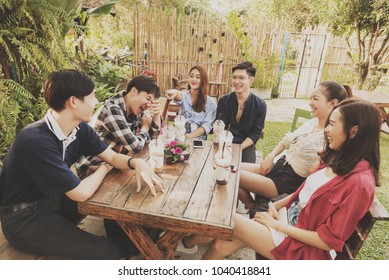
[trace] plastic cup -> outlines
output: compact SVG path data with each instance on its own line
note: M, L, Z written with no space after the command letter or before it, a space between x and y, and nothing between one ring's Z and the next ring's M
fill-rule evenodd
M155 139L154 139L150 142L149 147L150 164L154 171L155 172L159 173L163 171L164 151L164 143L163 139L159 138Z
M165 144L171 143L170 142L175 140L175 129L173 125L168 125L163 127L162 128L162 133L161 131L162 137L162 139Z
M182 130L185 129L185 125L186 121L185 117L182 115L177 115L174 120L174 124L175 126L178 130Z
M219 145L220 138L220 134L224 131L225 125L223 121L221 120L216 120L213 125L213 141L214 145Z
M224 151L224 153L220 150L215 154L214 161L216 167L215 172L215 179L217 184L220 185L226 185L228 181L230 171L229 167L230 167L232 157L231 153L227 150Z
M177 115L174 120L175 132L175 138L177 141L184 142L185 140L185 135L186 131L185 126L186 121L185 117L181 115Z
M233 135L229 130L228 132L224 130L220 133L219 138L219 150L220 152L223 148L224 144L225 142L225 147L224 149L230 152L231 154L232 150L232 147Z

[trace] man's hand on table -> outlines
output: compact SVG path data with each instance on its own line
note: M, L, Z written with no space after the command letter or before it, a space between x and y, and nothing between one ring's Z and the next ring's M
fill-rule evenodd
M155 197L157 195L156 191L155 186L158 186L161 191L161 192L165 192L164 186L162 181L160 177L154 173L153 169L143 160L141 159L132 159L132 161L131 162L135 169L136 174L137 186L137 192L139 192L141 188L141 178L145 181L148 186L149 186L152 193Z

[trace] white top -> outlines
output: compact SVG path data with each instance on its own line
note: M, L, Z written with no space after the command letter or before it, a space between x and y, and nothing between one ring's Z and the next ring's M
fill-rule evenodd
M294 171L301 177L307 177L318 167L320 160L318 153L323 151L325 145L324 130L313 131L318 122L317 118L314 118L303 123L298 129L293 132L288 132L281 141L286 147L285 153L287 162L291 165Z
M304 187L299 194L299 205L301 209L305 207L313 193L323 185L327 183L327 182L331 180L331 178L326 175L325 172L325 168L324 168L320 170L319 171L312 174L307 178Z
M313 173L307 178L304 186L299 195L299 201L298 205L301 211L307 204L312 195L316 191L322 186L333 179L325 174L325 167L317 172ZM277 246L288 236L281 232L277 231L270 227L270 230L274 244ZM278 211L280 216L280 220L288 224L287 217L287 212L285 206ZM336 253L333 249L329 252L333 260L336 256Z

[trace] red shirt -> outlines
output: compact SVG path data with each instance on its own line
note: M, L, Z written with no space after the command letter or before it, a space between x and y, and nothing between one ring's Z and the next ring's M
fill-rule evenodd
M369 209L373 202L375 190L375 181L373 173L367 161L360 161L350 173L344 176L337 176L325 184L314 192L307 205L301 210L296 227L317 232L322 240L330 247L336 251L341 252L345 242L349 238L356 227L359 221ZM271 251L276 259L312 259L316 260L323 259L331 259L329 252L298 241L290 237L286 237L283 242ZM298 200L298 196L305 184L305 181L292 196L287 205L287 209L293 201ZM321 165L318 170L327 166Z

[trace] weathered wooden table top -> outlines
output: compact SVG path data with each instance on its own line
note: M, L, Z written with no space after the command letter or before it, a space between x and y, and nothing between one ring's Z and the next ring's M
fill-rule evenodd
M141 192L136 192L136 180L134 176L134 171L130 170L123 171L113 170L108 174L94 195L86 202L78 204L81 213L137 224L166 229L177 232L198 234L213 237L232 239L233 217L236 209L239 179L239 172L231 172L227 185L221 186L217 185L214 178L214 155L219 148L211 142L205 142L204 148L190 148L191 155L188 161L168 165L164 164L164 171L160 174L166 189L165 193L159 192L156 197L151 194L148 186L143 182ZM237 166L238 170L241 158L241 146L233 143L232 152L233 156L231 164ZM141 153L135 156L148 160L149 158L147 149Z

